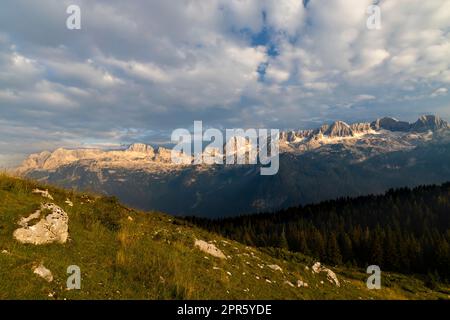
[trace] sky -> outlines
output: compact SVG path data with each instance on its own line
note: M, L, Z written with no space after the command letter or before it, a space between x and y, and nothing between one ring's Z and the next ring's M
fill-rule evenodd
M412 122L421 114L437 114L449 121L450 114L450 0L379 0L381 29L375 30L367 28L367 9L373 0L128 0L1 0L0 5L0 167L15 165L29 153L65 147L112 147L134 142L163 143L169 141L171 132L177 128L192 128L194 120L202 120L205 127L224 128L269 128L288 129L311 128L332 121L370 121L382 116L392 116ZM78 5L81 10L81 30L69 30L66 26L68 5Z

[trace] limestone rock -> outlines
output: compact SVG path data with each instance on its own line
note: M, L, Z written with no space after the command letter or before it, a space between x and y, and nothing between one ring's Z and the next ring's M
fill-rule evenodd
M39 276L44 279L48 282L52 282L53 280L53 276L52 272L48 269L41 263L40 265L34 268L33 272Z
M33 190L32 193L39 194L41 194L41 196L47 198L51 200L55 200L54 199L49 193L47 189L45 190L41 190L36 188L36 189Z
M279 271L282 272L282 268L280 266L276 265L268 265L269 268L275 271Z
M200 250L213 256L222 259L227 259L223 252L219 249L213 244L208 243L202 240L195 240L195 246L199 248Z
M316 262L312 267L312 272L314 273L318 273L323 272L327 274L327 278L329 282L333 283L338 287L340 287L340 283L335 273L331 270L327 268L322 266L320 262Z
M308 283L305 282L301 280L298 280L297 283L297 287L308 287Z
M321 270L321 264L320 262L316 262L312 267L312 272L315 273L319 273Z
M26 218L23 218L17 223L22 227L15 230L13 234L14 238L23 243L29 243L39 245L56 242L61 243L65 243L68 238L68 216L66 212L58 206L51 203L41 205L41 208ZM30 226L29 222L36 219L41 219L35 224ZM52 212L43 217L44 211L50 211Z

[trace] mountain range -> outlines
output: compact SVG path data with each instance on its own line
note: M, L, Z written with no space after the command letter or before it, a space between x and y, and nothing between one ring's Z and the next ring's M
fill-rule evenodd
M192 215L212 217L230 216L253 212L271 211L302 204L312 203L339 197L381 193L390 188L426 184L440 183L450 180L450 124L435 115L424 115L413 124L388 117L381 118L372 122L348 124L342 121L326 124L316 129L281 131L280 136L280 166L278 174L271 176L260 176L260 165L223 165L193 164L193 157L189 160L190 164L174 164L171 160L171 150L163 147L155 148L149 145L138 143L121 150L81 149L58 149L52 152L47 151L30 155L14 172L19 175L68 188L92 191L116 196L128 205L145 210L159 210L177 215Z

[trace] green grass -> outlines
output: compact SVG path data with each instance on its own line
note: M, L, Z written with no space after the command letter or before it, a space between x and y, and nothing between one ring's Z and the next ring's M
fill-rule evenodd
M0 175L0 250L8 253L0 253L0 299L449 299L449 288L428 289L420 278L394 274L383 273L382 290L368 290L365 285L367 275L360 270L344 268L334 268L341 283L340 288L328 282L325 275L312 273L310 268L315 261L306 256L277 249L258 250L205 231L165 214L154 212L141 212L124 207L114 198L106 197L63 190L50 186L39 185L35 182ZM69 214L69 230L70 240L65 244L54 244L39 246L18 243L12 235L20 218L34 212L45 202L53 202L63 208ZM230 258L222 260L209 255L194 247L195 239L211 241ZM66 290L67 267L71 265L79 265L82 275L81 290ZM54 274L54 282L48 283L33 273L32 267L42 262ZM35 187L49 190L55 201L31 193ZM296 284L298 279L308 283L308 288L290 287L286 281ZM278 264L284 272L272 270L266 266L272 264ZM73 201L73 208L66 204L66 199Z

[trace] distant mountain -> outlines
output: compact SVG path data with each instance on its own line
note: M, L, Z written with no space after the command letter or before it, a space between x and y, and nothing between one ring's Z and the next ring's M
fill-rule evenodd
M129 205L144 209L156 209L180 215L195 215L211 217L280 209L290 206L315 202L343 196L353 196L383 192L391 187L412 186L450 181L450 127L448 123L436 116L421 116L415 123L402 122L393 118L382 118L370 123L358 123L350 124L340 121L322 126L314 130L295 130L280 132L280 170L276 176L260 176L260 165L180 165L172 163L169 149L141 144L135 144L124 150L109 151L94 149L67 150L63 149L31 155L16 171L19 175L70 188L94 191L116 196Z

